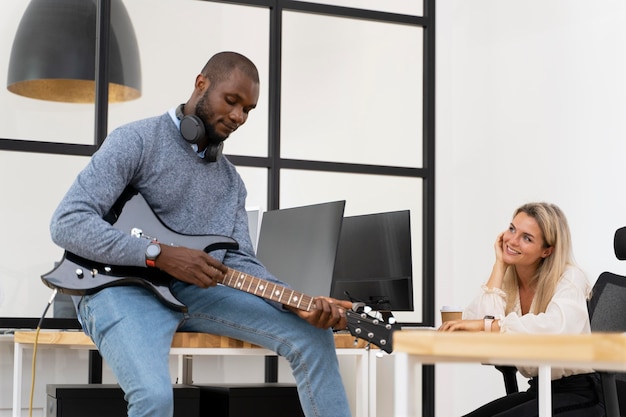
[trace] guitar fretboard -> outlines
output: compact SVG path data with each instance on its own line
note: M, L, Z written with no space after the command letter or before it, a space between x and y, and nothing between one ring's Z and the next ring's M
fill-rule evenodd
M244 273L233 269L229 268L221 284L253 294L261 297L267 299L302 310L309 311L316 309L312 297L286 287Z

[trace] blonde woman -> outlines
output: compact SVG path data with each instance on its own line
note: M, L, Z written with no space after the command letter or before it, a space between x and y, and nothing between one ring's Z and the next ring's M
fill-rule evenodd
M587 302L592 287L582 271L575 264L572 253L569 226L563 213L556 205L547 203L528 203L517 209L507 230L499 234L494 245L496 258L489 280L482 286L480 295L464 310L463 320L444 322L439 330L446 331L477 331L538 334L581 334L590 332ZM605 416L599 376L591 369L572 369L552 368L553 415L561 417L584 417ZM521 374L530 379L530 388L525 392L511 394L493 401L470 413L465 417L524 417L537 415L537 368L517 367Z

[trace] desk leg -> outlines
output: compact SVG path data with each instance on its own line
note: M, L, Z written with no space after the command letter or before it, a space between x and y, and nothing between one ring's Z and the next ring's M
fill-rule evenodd
M21 398L22 376L22 372L23 348L21 343L14 343L14 364L13 387L13 404L12 417L21 417Z
M395 353L394 366L394 417L409 417L409 389L411 378L409 370L409 357L407 353L399 352L401 353Z
M177 354L178 365L176 383L178 384L193 385L193 355L187 354Z
M182 355L182 371L181 380L182 384L189 385L193 385L193 355Z
M371 361L368 349L338 348L335 353L339 356L355 357L355 373L354 377L355 385L355 400L353 414L359 417L376 417L371 415L370 395L368 395L372 390L372 383L370 371L370 367ZM374 384L374 394L375 392L375 382Z
M103 360L98 350L89 350L89 375L88 384L102 384Z
M369 416L369 412L368 408L369 404L368 395L369 385L368 372L369 358L367 352L361 354L355 355L356 365L355 385L356 395L356 402L355 406L356 408L355 412L356 416Z
M378 349L368 349L368 358L369 364L368 369L369 374L368 378L369 392L369 402L368 406L369 412L368 417L376 417L377 411L377 369Z
M543 365L538 367L538 378L539 390L538 394L539 414L540 417L548 417L552 416L551 382L551 367L548 365Z

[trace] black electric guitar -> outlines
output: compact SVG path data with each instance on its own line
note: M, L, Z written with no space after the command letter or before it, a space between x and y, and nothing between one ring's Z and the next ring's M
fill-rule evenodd
M93 294L106 287L129 285L141 286L150 290L163 303L169 307L181 311L186 311L186 306L173 295L169 287L175 278L158 269L129 266L112 265L95 262L66 251L62 259L52 270L41 277L44 284L65 294L76 295ZM180 246L202 250L208 253L215 250L238 249L238 243L230 237L215 235L187 235L176 233L163 224L139 193L132 192L126 194L108 216L108 221L116 228L139 238L157 239L161 244ZM229 268L221 284L302 310L309 311L316 309L313 297L283 286ZM366 312L362 304L355 303L354 308L346 312L349 332L354 336L374 344L387 353L392 353L392 332L398 329L400 325L393 323L386 323L381 319Z

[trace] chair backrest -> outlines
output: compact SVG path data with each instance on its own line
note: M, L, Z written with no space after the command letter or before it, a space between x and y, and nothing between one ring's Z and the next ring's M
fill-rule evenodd
M626 277L608 272L603 272L598 278L592 289L592 295L588 305L591 328L592 332L626 332ZM604 387L605 405L607 409L607 416L625 415L626 409L626 373L605 373L601 373Z
M626 277L607 272L603 272L598 278L592 290L592 295L589 301L588 306L591 328L593 332L622 332L626 331ZM509 366L496 367L503 375L507 395L518 391L516 376L516 368ZM618 393L620 405L624 403L626 408L626 373L614 373L618 386Z
M626 331L626 277L608 272L603 272L598 278L592 289L592 295L589 304L589 314L592 332L598 332L606 331L615 332L622 332Z

